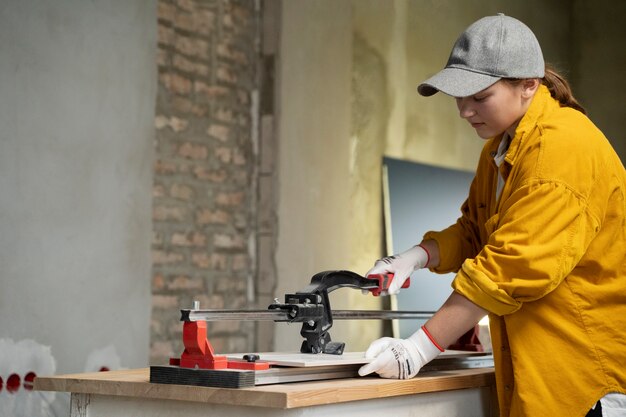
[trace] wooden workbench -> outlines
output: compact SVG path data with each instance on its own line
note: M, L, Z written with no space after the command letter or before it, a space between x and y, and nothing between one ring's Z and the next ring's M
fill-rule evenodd
M288 416L379 416L387 414L395 416L416 416L416 409L428 417L443 416L497 416L496 407L494 368L480 368L424 373L411 380L387 380L376 377L356 378L259 386L250 388L233 389L154 384L149 383L149 369L142 369L43 377L35 378L35 390L71 392L71 417L130 416L174 416L178 415L211 417L218 416Z

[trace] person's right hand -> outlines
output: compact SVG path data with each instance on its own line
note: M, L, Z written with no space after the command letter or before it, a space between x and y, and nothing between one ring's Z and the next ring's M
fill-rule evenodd
M423 325L418 331L406 339L400 339L384 337L371 343L365 354L366 359L373 359L371 362L361 367L358 371L360 376L364 376L374 372L378 373L383 378L406 379L412 378L419 372L422 367L440 354L444 349L439 346L428 332Z
M429 254L421 245L417 245L404 252L377 260L372 268L367 272L366 277L370 275L389 273L394 273L394 278L387 291L388 294L397 294L404 283L410 276L413 271L425 267L429 260Z

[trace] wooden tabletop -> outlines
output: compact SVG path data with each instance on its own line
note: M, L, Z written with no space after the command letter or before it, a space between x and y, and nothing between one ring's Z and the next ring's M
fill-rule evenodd
M495 386L494 368L480 368L423 373L410 380L391 380L374 377L354 378L269 385L247 388L233 389L175 385L155 384L149 382L149 368L42 377L36 377L34 384L36 390L94 394L118 396L177 400L221 404L280 408L285 409L403 395L491 386Z

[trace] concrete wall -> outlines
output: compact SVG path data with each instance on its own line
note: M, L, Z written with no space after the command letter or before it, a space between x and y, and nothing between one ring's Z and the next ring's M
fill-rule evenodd
M111 0L92 2L73 0L49 2L25 0L5 0L0 9L0 220L0 337L17 340L30 339L49 347L56 360L58 373L85 371L89 355L106 347L100 366L146 367L148 356L150 301L151 178L154 130L154 109L156 86L156 1L131 2Z

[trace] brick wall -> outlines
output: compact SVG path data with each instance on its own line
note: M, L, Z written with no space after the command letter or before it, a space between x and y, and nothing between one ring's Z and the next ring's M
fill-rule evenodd
M156 109L156 160L154 166L153 205L153 255L151 349L150 364L165 363L170 356L179 356L182 351L182 325L179 320L179 308L191 307L192 300L199 300L202 308L258 308L260 291L257 287L259 224L258 202L267 200L267 192L259 199L259 102L261 57L260 48L260 2L248 0L160 0L158 10L158 93ZM251 351L259 349L255 322L209 322L210 339L217 352ZM271 256L272 247L264 243L265 256ZM265 296L260 308L266 308Z

